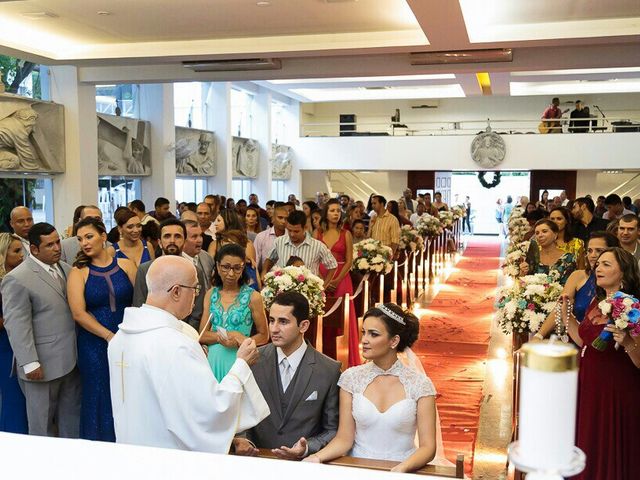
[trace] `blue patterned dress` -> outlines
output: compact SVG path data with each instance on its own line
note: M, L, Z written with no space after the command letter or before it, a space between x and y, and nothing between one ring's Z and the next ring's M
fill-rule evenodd
M253 320L250 308L250 300L254 289L247 285L242 286L235 300L225 312L220 300L220 287L213 287L210 300L210 311L213 315L211 322L211 330L215 332L220 325L228 331L236 331L247 337L250 336L253 324ZM236 359L237 348L229 348L219 344L214 344L209 347L208 360L216 379L220 382L225 376L231 368Z
M585 316L586 312L592 301L596 296L596 278L594 273L591 273L586 282L577 290L575 294L573 312L575 317L578 322L582 322Z
M107 347L108 343L103 339L89 332L82 327L78 327L77 332L78 363L82 384L82 396L80 430L80 437L88 440L115 441L115 436L111 403ZM85 294L86 310L104 327L115 333L123 319L124 309L132 304L133 287L125 271L118 266L116 257L110 265L105 267L88 266L89 273L85 286Z

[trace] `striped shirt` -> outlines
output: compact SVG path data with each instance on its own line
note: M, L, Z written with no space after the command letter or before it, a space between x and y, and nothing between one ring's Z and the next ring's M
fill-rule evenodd
M276 238L270 251L268 257L274 264L280 267L285 267L288 261L291 256L296 256L301 258L307 268L313 273L319 275L319 266L321 262L328 270L337 268L337 262L331 252L324 243L313 238L307 233L304 241L299 245L294 245L287 234Z
M375 240L378 240L386 246L398 245L400 238L400 226L397 218L390 213L385 211L383 215L378 215L370 228L370 237Z
M258 233L253 242L256 253L256 260L260 270L264 261L268 256L273 246L274 241L277 237L274 227L270 227L270 228L259 233Z

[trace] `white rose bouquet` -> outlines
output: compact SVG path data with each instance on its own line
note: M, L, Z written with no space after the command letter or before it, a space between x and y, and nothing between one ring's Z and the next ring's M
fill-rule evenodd
M432 216L428 214L424 214L423 216L419 217L415 224L415 228L419 233L421 235L425 237L437 237L443 233L443 229L442 225L440 221L437 217Z
M512 244L516 243L521 243L531 228L527 219L522 216L517 216L515 217L512 215L509 220L508 224L509 236L509 240Z
M530 246L530 241L525 241L520 243L510 244L505 258L505 262L502 266L503 274L512 277L517 277L519 274L519 266L525 259Z
M367 239L353 244L353 259L352 270L358 271L362 273L388 273L392 270L393 266L392 258L393 252L391 248L384 245L379 241L371 239Z
M562 286L552 278L544 274L536 274L522 277L515 280L512 286L500 288L497 296L495 317L503 332L508 334L514 332L520 333L527 332L533 333L537 332L549 313L552 312L562 291Z
M268 310L272 304L277 294L284 291L295 291L300 293L308 299L310 308L310 315L314 316L323 315L325 303L324 284L322 279L314 274L305 267L288 266L284 268L274 270L266 275L264 283L264 287L261 292L265 307Z
M424 249L424 241L422 237L417 230L409 225L405 225L401 227L399 246L400 249L406 250L414 252L417 250L419 251Z
M455 221L459 219L464 217L466 213L466 211L465 207L458 205L456 205L451 207L450 211L453 217L454 222Z
M450 211L442 211L437 215L439 215L439 219L444 229L453 229L454 219L455 221L454 216L452 212Z

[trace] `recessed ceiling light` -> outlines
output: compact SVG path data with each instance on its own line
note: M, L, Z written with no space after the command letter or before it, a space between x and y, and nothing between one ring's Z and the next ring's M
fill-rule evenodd
M103 16L107 16L112 15L112 12L106 11L99 11L98 10L97 15Z
M49 18L58 18L58 15L52 12L46 11L40 11L36 12L25 12L20 15L22 16L32 20L39 20Z
M291 89L291 92L301 96L313 102L346 101L369 100L398 99L425 99L466 97L462 88L459 84L452 84L448 85L438 85L415 87L393 87L380 89L362 88L309 88Z
M455 79L455 74L425 74L423 75L407 75L387 76L365 77L350 77L328 78L287 79L274 80L270 80L267 82L274 84L296 84L319 83L337 83L360 82L378 82L401 81L424 80L434 80Z
M600 81L596 80L588 81L581 80L553 82L510 82L510 92L512 96L537 95L552 95L587 94L610 93L625 93L640 92L640 79L615 79Z
M640 72L640 67L612 67L608 68L600 68L578 69L553 70L529 71L511 72L511 76L539 76L562 75L596 74L605 73L633 73Z
M258 1L256 4L257 6L262 7L266 7L271 5L271 2L269 1Z

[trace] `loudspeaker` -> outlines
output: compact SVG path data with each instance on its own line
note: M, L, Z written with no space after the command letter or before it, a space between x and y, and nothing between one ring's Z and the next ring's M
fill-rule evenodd
M353 134L351 133L356 131L356 114L339 114L340 127L339 128L340 132L340 136L350 136Z

